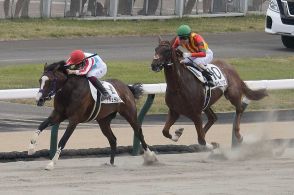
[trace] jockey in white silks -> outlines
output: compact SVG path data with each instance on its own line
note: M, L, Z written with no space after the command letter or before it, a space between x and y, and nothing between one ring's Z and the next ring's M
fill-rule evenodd
M69 74L82 75L86 75L86 76L93 85L102 95L101 100L104 100L110 98L110 96L107 91L99 80L101 78L107 73L107 66L105 62L96 54L88 53L86 53L81 50L75 50L70 54L70 58L66 61L66 65L64 66L70 66L79 67L78 69L70 70L72 69L67 69L67 73Z

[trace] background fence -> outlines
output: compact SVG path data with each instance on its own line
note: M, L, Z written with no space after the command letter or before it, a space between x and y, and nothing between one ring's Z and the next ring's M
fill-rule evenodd
M53 18L58 17L78 17L98 19L109 19L113 20L120 19L134 19L138 18L142 19L163 18L168 18L181 17L185 16L190 17L228 15L243 15L249 12L253 12L261 14L265 14L269 1L270 0L0 0L0 18L25 18L29 17L32 18L49 17Z

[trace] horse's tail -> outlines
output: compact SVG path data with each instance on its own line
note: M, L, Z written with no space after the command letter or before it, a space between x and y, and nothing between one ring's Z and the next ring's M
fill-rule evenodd
M135 99L139 99L142 94L143 96L143 87L141 83L136 83L132 85L128 85L128 86L135 98Z
M268 96L268 94L266 90L266 89L253 90L248 87L244 82L245 81L241 81L241 87L243 92L248 99L253 100L259 100L265 97L266 96Z

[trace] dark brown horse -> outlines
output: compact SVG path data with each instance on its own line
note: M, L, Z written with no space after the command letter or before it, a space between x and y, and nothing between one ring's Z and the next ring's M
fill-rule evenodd
M249 89L239 76L235 69L231 65L219 60L213 62L222 72L227 82L227 88L223 91L219 88L215 88L211 90L211 96L210 101L207 106L203 108L205 96L203 83L198 80L188 69L185 65L180 63L180 59L182 59L181 52L171 47L171 43L168 41L162 41L160 38L158 47L155 50L155 56L152 62L151 67L153 71L157 72L164 69L164 72L167 85L165 99L167 105L169 109L167 120L163 129L163 135L168 138L177 141L181 135L182 129L176 131L174 135L169 134L170 127L176 122L180 115L184 115L193 121L197 131L198 137L198 144L205 145L209 148L214 147L205 141L205 136L207 132L217 119L216 115L211 108L211 107L223 94L231 103L236 109L235 129L234 129L237 140L241 143L242 141L242 137L240 133L240 118L244 110L242 107L242 98L244 95L251 100L259 100L266 96L267 94L265 90L253 90ZM209 121L203 126L203 124L201 116L203 110Z
M58 149L52 161L47 165L47 169L53 169L57 161L62 150L78 124L87 121L92 113L95 102L91 95L89 83L86 77L73 75L68 76L65 72L64 61L62 61L49 65L45 65L43 74L40 79L40 89L36 99L39 106L43 105L45 101L51 99L51 96L55 95L54 100L54 109L49 117L45 121L41 123L38 129L34 134L31 140L28 153L32 155L35 151L35 147L39 134L46 128L55 124L58 124L67 119L68 121L68 125L64 134L58 144ZM136 84L129 86L118 80L113 80L107 81L113 85L122 101L121 103L101 104L101 108L99 114L92 120L96 120L100 126L101 130L108 140L111 148L111 154L110 163L113 164L117 145L116 138L111 129L110 124L112 120L116 115L118 113L126 119L130 124L134 131L135 136L140 140L144 153L145 160L150 161L156 160L155 154L151 152L145 142L141 127L137 120L137 113L135 101L142 93L142 84Z

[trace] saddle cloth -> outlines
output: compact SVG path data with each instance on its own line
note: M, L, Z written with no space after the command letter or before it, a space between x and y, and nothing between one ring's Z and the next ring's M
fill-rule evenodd
M109 94L110 94L111 98L109 99L104 100L100 103L107 104L115 103L119 103L123 102L121 98L119 96L116 90L111 83L105 81L101 81L102 84ZM95 101L96 103L97 101L97 89L92 85L93 84L89 81L88 80L92 96Z
M104 81L102 81L102 84L106 90L107 90L111 97L110 99L106 99L101 102L102 101L97 101L97 90L92 84L90 81L88 81L89 83L91 94L95 102L94 107L93 105L92 111L86 121L83 122L87 122L96 119L100 111L101 105L102 104L106 104L119 103L123 102L121 98L119 96L116 90L111 83ZM101 96L101 94L100 93L99 96L99 100Z
M216 66L212 64L207 64L208 71L213 74L211 75L214 85L216 86L212 87L212 89L216 88L220 88L223 91L225 91L227 87L227 81L224 75L220 69ZM197 79L203 83L206 83L206 79L202 74L200 71L193 67L189 66L186 67L193 73L193 74Z

